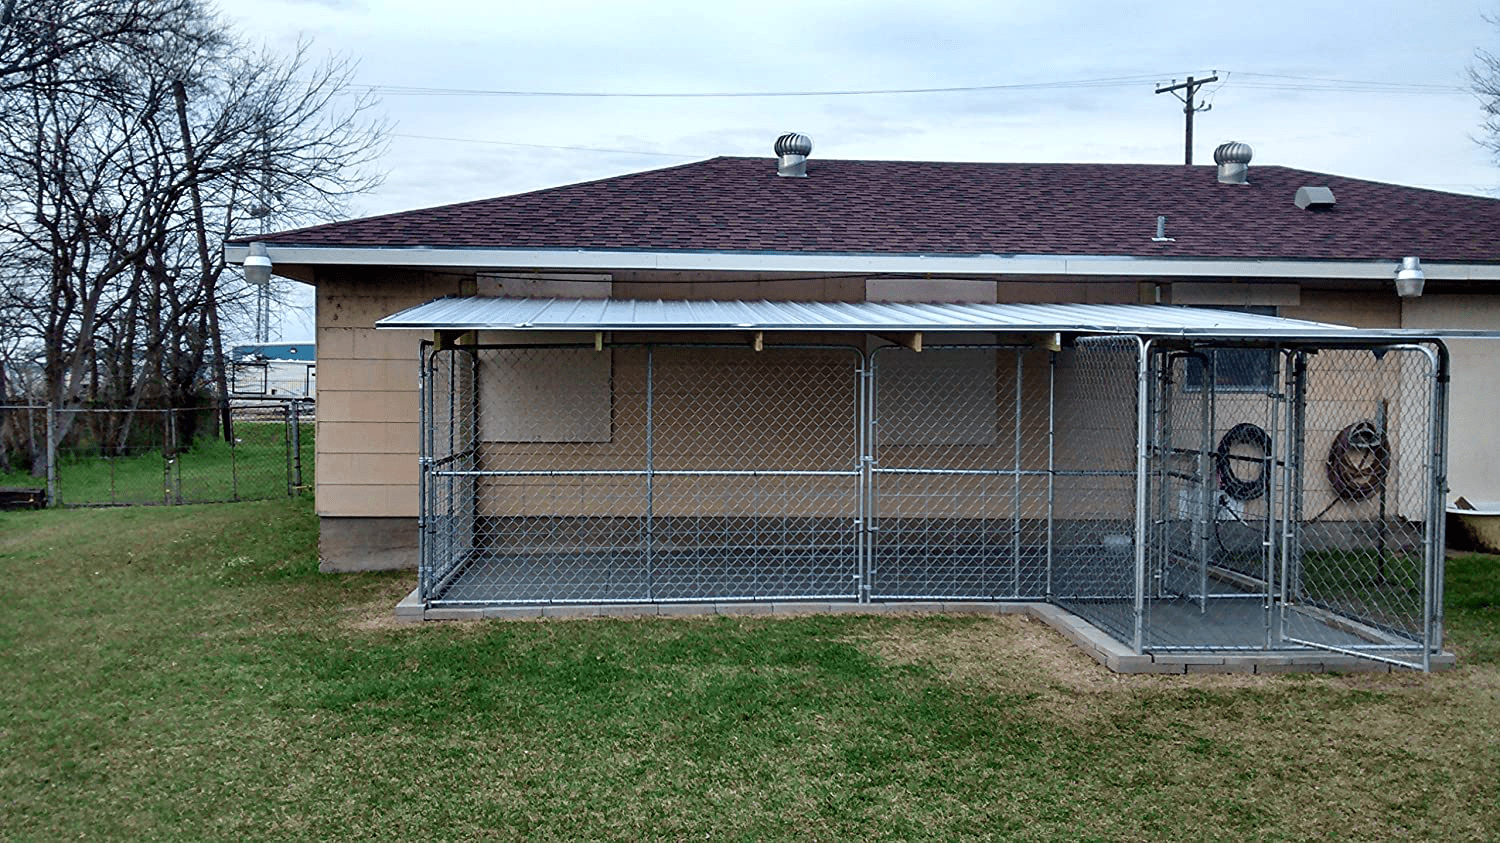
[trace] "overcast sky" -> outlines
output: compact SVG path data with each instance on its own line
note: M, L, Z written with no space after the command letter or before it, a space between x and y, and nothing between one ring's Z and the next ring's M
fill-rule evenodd
M1483 19L1500 4L1457 0L1308 0L1247 3L1095 0L961 2L950 0L795 3L655 0L647 2L408 0L218 0L222 13L246 35L284 49L307 37L315 54L339 53L358 61L357 83L376 88L394 135L382 164L385 185L355 202L354 213L366 215L507 194L724 155L770 156L775 135L795 130L812 136L817 157L991 161L1175 163L1183 160L1183 105L1155 85L1216 72L1221 78L1199 93L1214 108L1196 116L1195 163L1209 163L1216 144L1237 139L1254 147L1254 164L1275 164L1436 189L1496 195L1500 169L1479 144L1481 108L1465 90L1476 48L1500 53L1500 31ZM615 93L813 92L1036 85L1038 87L857 96L668 98L515 96L457 91ZM311 340L310 322L294 315L281 330L286 341Z

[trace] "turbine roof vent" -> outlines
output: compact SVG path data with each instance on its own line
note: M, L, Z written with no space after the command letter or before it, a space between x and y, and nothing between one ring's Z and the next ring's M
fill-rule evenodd
M803 178L807 176L806 160L813 148L812 138L792 131L777 138L774 145L774 152L778 156L777 167L777 176Z
M1222 184L1248 184L1248 167L1253 155L1253 150L1248 144L1237 142L1227 142L1216 147L1213 156L1217 167L1217 180Z

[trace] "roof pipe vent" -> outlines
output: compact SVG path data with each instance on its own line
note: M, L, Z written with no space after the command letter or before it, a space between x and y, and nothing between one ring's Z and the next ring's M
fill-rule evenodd
M1247 144L1238 142L1228 142L1217 146L1213 155L1217 168L1217 182L1228 184L1248 184L1248 168L1254 150Z
M777 175L783 177L805 178L807 174L806 161L812 150L813 144L811 137L797 133L786 133L777 138L773 147L778 158L777 167Z

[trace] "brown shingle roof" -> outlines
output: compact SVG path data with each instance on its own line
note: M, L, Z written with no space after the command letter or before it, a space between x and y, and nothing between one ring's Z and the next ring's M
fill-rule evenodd
M1292 259L1394 259L1411 253L1431 261L1500 262L1500 201L1271 166L1252 166L1247 186L1219 184L1212 166L1079 164L1003 164L810 159L807 179L779 178L771 159L722 157L675 167L522 194L335 223L255 238L274 245L389 247L730 251L907 254L1009 254ZM1307 211L1293 205L1294 191L1304 185L1328 186L1338 200L1332 209ZM1166 215L1169 243L1153 243L1157 215Z

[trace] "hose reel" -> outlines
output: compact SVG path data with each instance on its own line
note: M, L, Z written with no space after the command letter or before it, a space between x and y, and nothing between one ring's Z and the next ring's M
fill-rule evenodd
M1342 500L1354 502L1368 499L1384 488L1388 477L1391 457L1386 438L1374 421L1361 420L1343 428L1334 439L1329 449L1326 461L1326 474L1335 494Z

